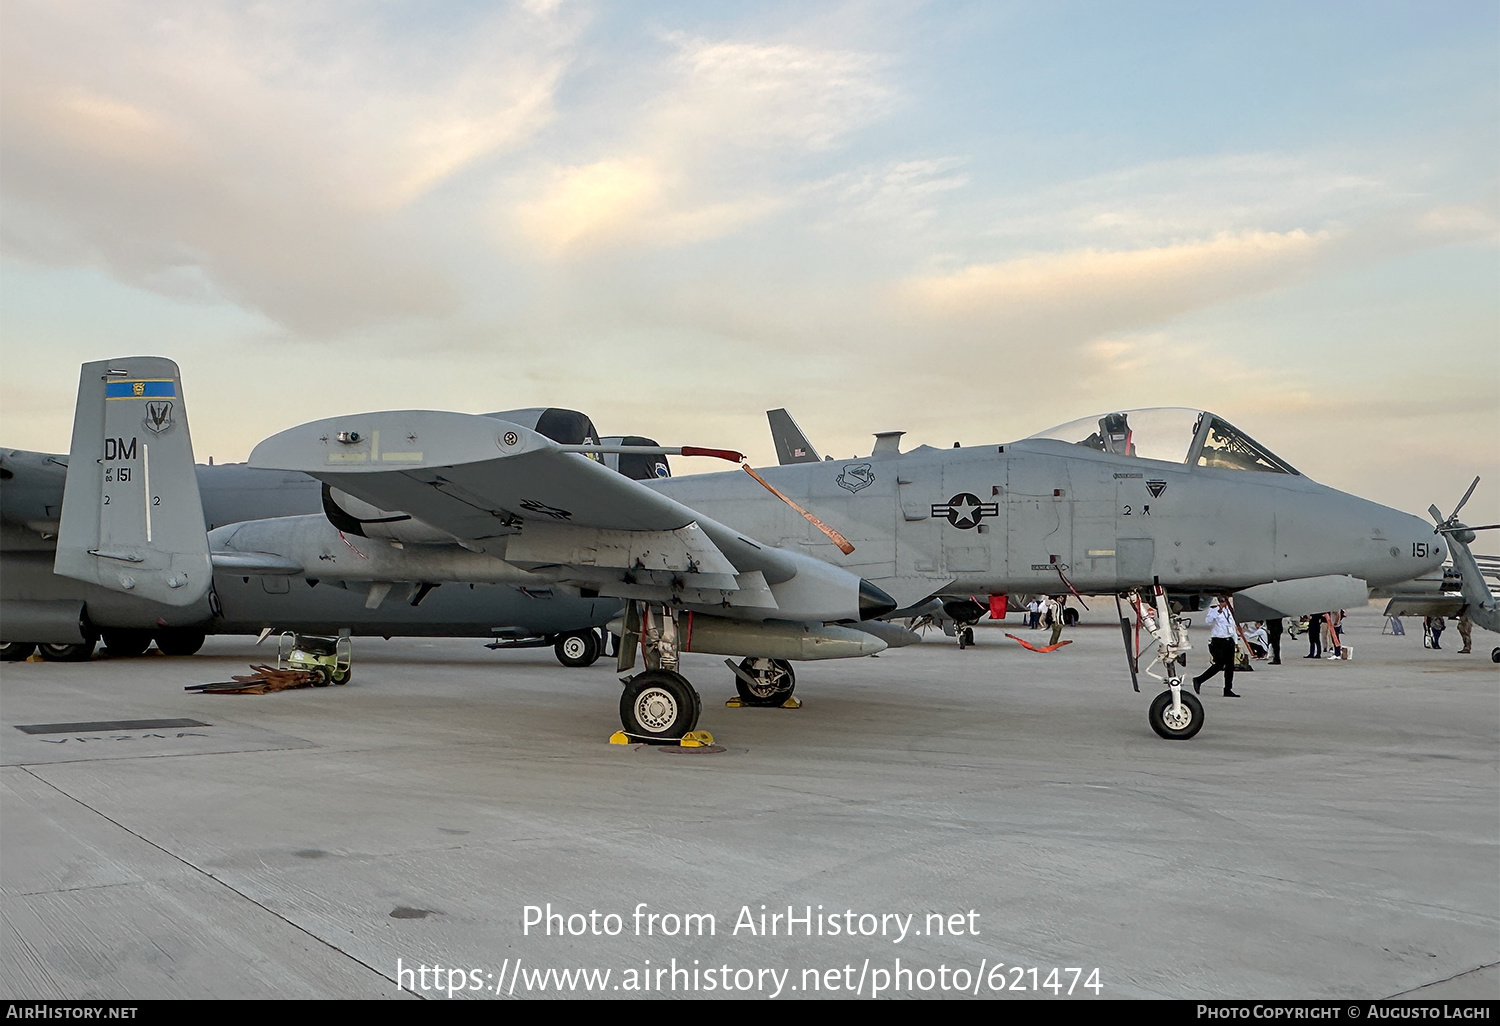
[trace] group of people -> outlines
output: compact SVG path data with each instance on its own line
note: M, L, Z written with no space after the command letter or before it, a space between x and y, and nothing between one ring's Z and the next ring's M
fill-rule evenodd
M1424 633L1429 642L1429 647L1433 649L1441 649L1440 638L1446 627L1446 619L1441 616L1429 616L1424 618ZM1472 623L1467 615L1460 615L1457 619L1457 627L1464 646L1459 650L1460 654L1471 654L1471 639Z
M1342 658L1344 653L1342 643L1344 610L1314 613L1309 616L1307 631L1309 642L1309 653L1303 658L1321 658L1326 648L1329 653L1327 658Z

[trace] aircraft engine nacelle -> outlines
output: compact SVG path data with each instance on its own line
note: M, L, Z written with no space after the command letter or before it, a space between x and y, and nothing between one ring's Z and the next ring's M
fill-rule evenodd
M605 466L633 480L648 481L672 477L667 455L626 453L605 453L602 458ZM659 447L660 443L650 437L625 435L621 436L606 436L599 441L606 446L626 446Z
M83 602L78 600L22 601L0 600L0 642L9 643L70 645L84 643L89 636L89 626Z
M324 484L322 488L322 500L324 512L329 522L337 529L347 534L412 544L451 543L456 541L451 534L437 529L403 512L380 509L343 491Z

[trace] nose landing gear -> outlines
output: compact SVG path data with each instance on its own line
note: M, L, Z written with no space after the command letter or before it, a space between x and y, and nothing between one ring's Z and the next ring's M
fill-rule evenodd
M1158 583L1153 585L1149 602L1141 589L1135 589L1125 594L1136 616L1136 623L1157 642L1155 659L1143 670L1149 677L1166 682L1168 688L1151 701L1148 711L1148 720L1155 733L1167 740L1187 740L1196 735L1204 723L1204 707L1195 695L1183 692L1181 668L1191 647L1186 634L1187 620L1170 612L1164 588ZM1133 683L1138 692L1139 655L1132 635L1130 618L1120 608L1120 621ZM1155 672L1159 666L1164 672Z

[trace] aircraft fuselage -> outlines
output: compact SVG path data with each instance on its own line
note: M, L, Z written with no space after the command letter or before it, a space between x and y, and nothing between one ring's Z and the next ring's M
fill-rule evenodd
M1068 590L1064 578L1082 593L1106 593L1159 582L1177 590L1230 590L1270 581L1347 574L1373 584L1403 581L1441 565L1447 551L1429 524L1413 516L1318 484L1301 475L1221 469L1114 455L1051 439L1029 439L1005 445L942 450L928 447L852 460L785 465L760 472L768 481L848 538L856 548L847 556L817 529L744 473L696 475L653 484L677 499L768 544L796 547L865 577L905 604L935 593L1056 593Z

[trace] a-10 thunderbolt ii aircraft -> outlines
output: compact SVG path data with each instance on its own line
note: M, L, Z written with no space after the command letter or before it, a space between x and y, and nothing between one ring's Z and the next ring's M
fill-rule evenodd
M338 502L359 505L305 475L230 465L193 467L203 513L195 534L208 527L214 587L194 602L178 606L143 598L139 592L53 574L68 456L7 450L0 453L0 630L5 660L23 659L35 650L52 660L88 659L101 635L111 655L138 655L154 641L165 654L191 654L209 633L253 634L272 626L302 634L495 637L500 646L550 644L564 666L589 666L600 652L599 629L619 612L618 600L581 598L559 589L488 583L481 577L445 590L425 580L378 580L367 570L350 584L332 571L342 556L369 565L389 546L365 539L366 524ZM141 476L154 471L153 501L185 502L188 482L171 476L191 461L182 388L175 364L154 357L109 360L84 375L97 394L82 419L95 458L119 462L125 477L111 473L112 494L133 484L130 468L138 459ZM588 417L575 411L547 408L500 413L563 442L592 440L595 431ZM611 469L639 477L671 476L663 456L609 456ZM122 415L108 442L99 440L97 419L107 402ZM129 392L129 398L106 397L105 373L110 370L115 392Z
M619 710L626 734L649 740L679 739L697 726L702 701L678 668L683 651L743 655L735 675L774 691L784 674L782 660L857 656L882 650L884 642L848 626L953 593L1127 592L1153 637L1168 688L1150 704L1150 724L1165 738L1191 738L1204 721L1200 702L1182 691L1177 666L1186 638L1166 606L1165 590L1238 589L1290 605L1298 592L1318 595L1411 579L1442 564L1447 547L1422 520L1315 483L1220 418L1201 410L1112 412L1005 445L899 451L895 434L882 435L869 458L649 481L628 480L597 462L607 449L619 455L739 455L722 451L557 443L525 425L484 416L428 411L400 411L335 417L283 431L254 448L250 466L307 473L346 496L380 556L379 579L430 582L500 579L626 601L619 668L630 671L640 649L647 669L626 679ZM102 487L124 467L138 483L147 456L108 452L115 428L97 419L74 438L75 454L92 438L99 462L73 460L58 547L57 572L116 587L151 588L164 601L205 575L210 557L204 540L184 552L186 534L151 530L150 510L160 489L136 489L112 515ZM341 578L354 579L375 554L336 554ZM246 560L256 559L252 540L235 535Z
M1442 564L1447 546L1422 520L1312 482L1275 454L1210 412L1178 409L1118 412L1074 422L1007 445L899 451L897 434L881 435L870 457L641 482L611 474L591 458L599 447L558 444L521 425L436 411L401 411L332 418L290 429L263 441L251 454L251 466L302 471L396 518L389 540L444 534L467 549L532 578L628 601L619 669L630 670L639 646L647 669L627 679L620 712L627 734L650 739L676 738L695 728L701 704L696 691L677 669L680 652L703 651L748 657L735 672L763 684L779 676L776 660L866 655L882 646L848 626L948 593L1126 592L1154 638L1167 689L1151 704L1150 723L1163 737L1190 738L1203 724L1202 704L1181 690L1177 659L1187 640L1166 604L1165 591L1234 590L1282 608L1335 595L1363 601L1368 585L1409 579ZM421 560L408 544L401 558Z

